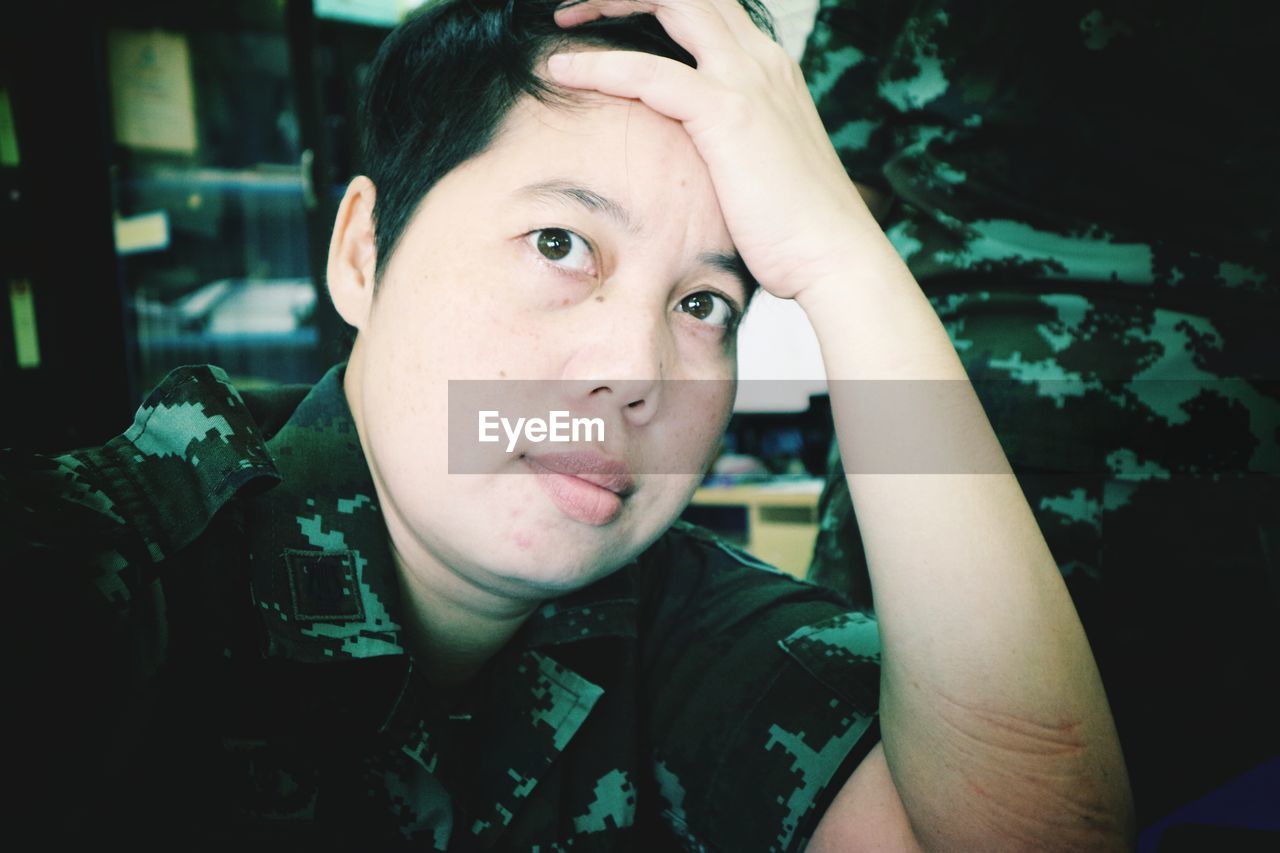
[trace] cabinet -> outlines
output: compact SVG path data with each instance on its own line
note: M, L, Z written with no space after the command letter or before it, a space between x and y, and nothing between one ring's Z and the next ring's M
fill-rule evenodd
M696 492L683 518L708 527L746 550L759 559L799 578L806 577L818 530L818 501L823 485L822 479L802 479L770 483L701 487Z
M221 364L238 384L314 381L325 369L316 321L323 271L314 268L309 250L307 216L317 206L309 166L313 149L302 133L285 5L277 2L241 2L229 4L192 3L172 12L156 10L148 3L117 3L105 23L106 70L112 130L112 219L126 325L137 388L147 390L177 365L207 362Z
M389 27L316 21L312 0L131 0L87 6L65 0L0 7L0 89L6 93L20 161L0 163L0 283L23 296L23 340L9 321L0 332L0 374L12 417L0 419L0 443L50 449L98 443L123 430L146 391L178 364L210 362L224 366L239 385L313 381L346 353L347 332L323 292L328 236L343 185L356 169L353 121L362 68L371 58ZM33 328L40 358L32 363L27 331Z

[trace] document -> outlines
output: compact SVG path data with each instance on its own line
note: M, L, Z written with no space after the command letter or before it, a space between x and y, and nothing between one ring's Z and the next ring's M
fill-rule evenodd
M117 143L133 148L191 154L196 151L197 142L193 87L188 43L184 35L157 30L147 31L113 30L108 35L108 58L115 136Z

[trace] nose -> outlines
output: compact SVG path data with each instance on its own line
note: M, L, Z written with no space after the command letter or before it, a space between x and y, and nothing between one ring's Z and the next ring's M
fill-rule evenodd
M659 308L614 296L602 301L593 302L590 310L580 313L571 332L574 341L561 378L570 383L569 391L575 401L588 408L618 410L627 423L637 427L649 423L656 415L659 407L663 381L675 359L669 328Z

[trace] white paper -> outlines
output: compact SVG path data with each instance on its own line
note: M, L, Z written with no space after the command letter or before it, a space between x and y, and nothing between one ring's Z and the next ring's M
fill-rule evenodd
M129 217L116 218L114 226L116 252L122 255L167 249L170 243L169 219L166 211L161 210Z

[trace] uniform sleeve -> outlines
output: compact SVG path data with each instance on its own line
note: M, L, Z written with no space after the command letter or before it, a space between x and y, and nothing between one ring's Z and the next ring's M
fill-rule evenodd
M108 497L93 466L81 454L53 457L16 450L0 451L0 512L4 516L3 545L6 562L17 581L9 590L15 628L10 635L20 683L14 691L19 750L16 772L28 797L20 816L44 837L66 838L82 830L99 795L88 796L110 777L105 768L122 766L132 732L145 720L141 687L158 664L165 648L160 589L143 578L149 561L140 542L131 536L118 504Z
M53 456L21 450L0 450L0 546L10 570L11 646L18 660L20 753L18 775L31 795L22 815L44 834L63 837L100 827L104 802L123 795L115 783L139 760L135 749L146 735L158 696L157 677L173 652L174 639L170 619L175 601L166 588L173 566L165 561L206 528L219 504L249 481L270 480L275 471L264 455L237 454L230 438L249 433L248 415L231 409L227 394L216 394L212 403L198 406L183 397L183 388L196 384L221 387L210 370L186 369L151 394L131 429L102 446Z
M52 456L17 450L0 450L0 512L4 514L3 550L21 569L19 620L35 622L41 641L23 650L30 658L57 658L64 672L94 652L90 649L74 655L68 649L81 646L102 647L130 621L145 612L153 579L147 545L127 522L128 508L109 495L108 476L96 463L92 451Z
M664 564L655 570L664 585L654 598L651 626L642 639L656 784L662 816L689 850L786 851L802 849L823 813L854 768L878 740L879 636L875 620L851 609L837 594L775 571L703 530L680 524L651 555Z
M893 29L890 5L880 0L821 0L801 64L811 94L833 144L840 156L851 179L881 190L889 189L883 170L891 152L892 114L878 93L883 61Z

